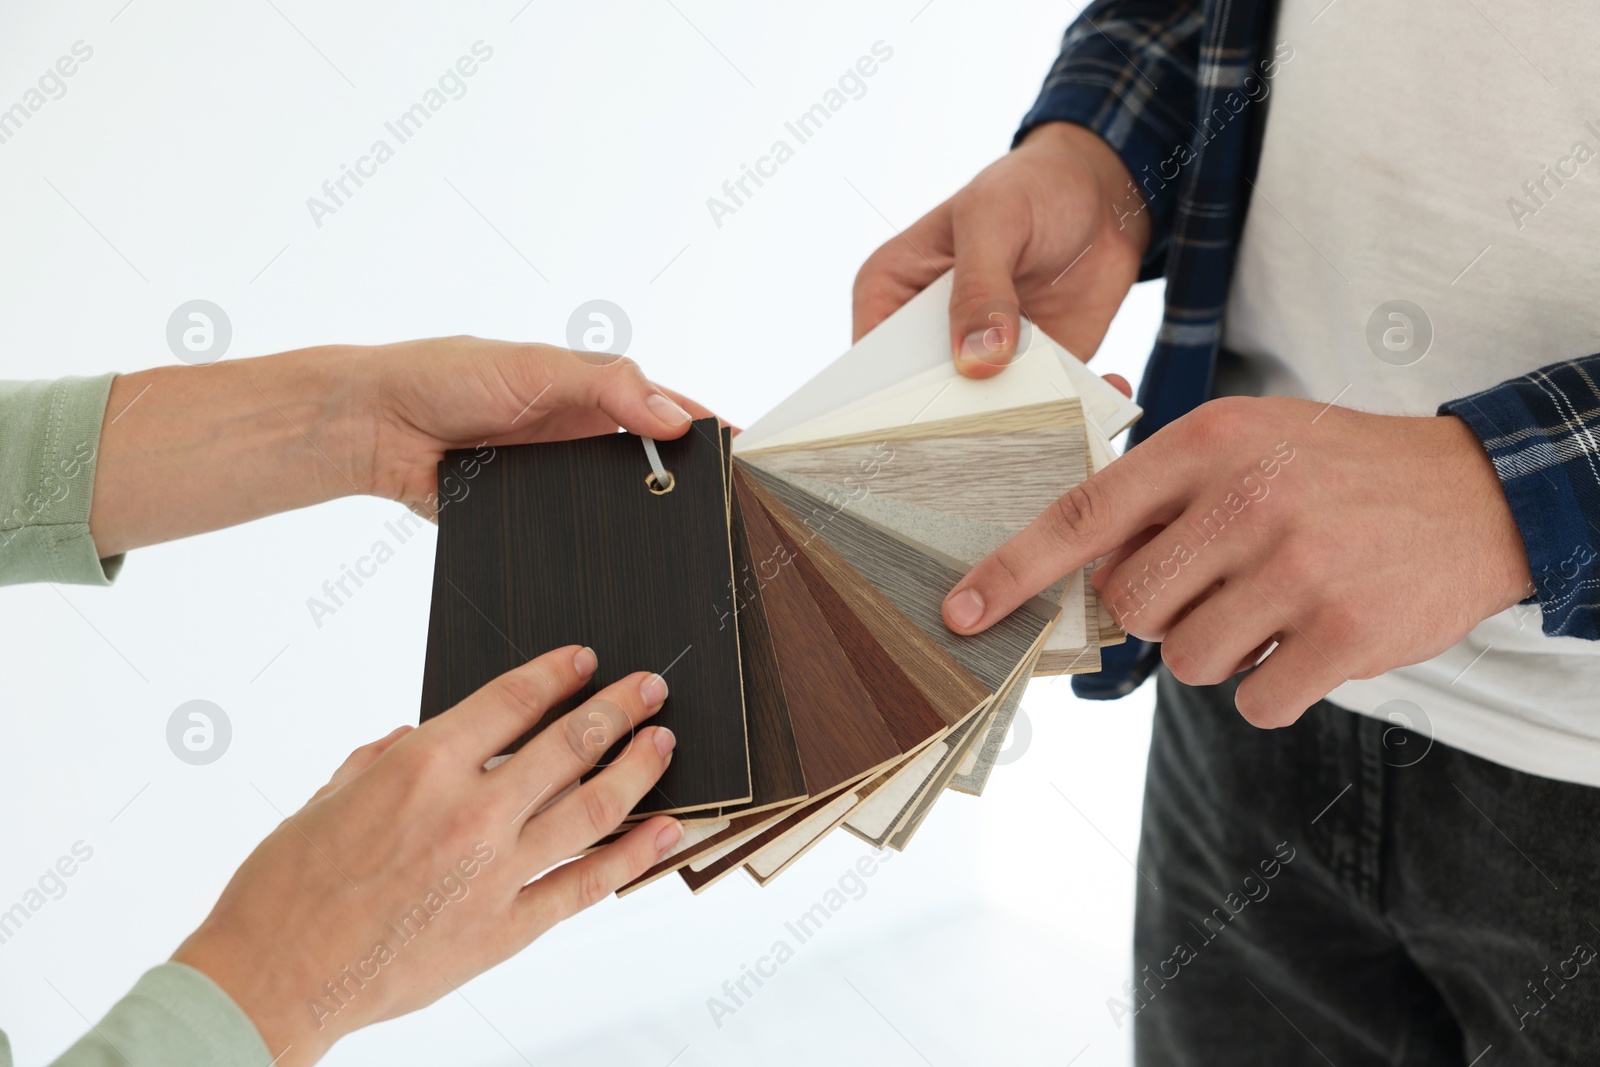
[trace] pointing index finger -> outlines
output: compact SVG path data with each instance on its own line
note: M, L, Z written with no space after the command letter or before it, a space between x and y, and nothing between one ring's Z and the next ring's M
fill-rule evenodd
M974 634L988 628L1060 578L1114 550L1147 527L1171 521L1182 511L1178 491L1156 487L1130 463L1114 463L1065 493L1028 526L977 564L944 600L943 617L950 629L961 634ZM1177 457L1160 444L1160 434L1136 449L1143 458L1154 449L1172 473ZM1163 478L1171 486L1185 483L1183 477Z

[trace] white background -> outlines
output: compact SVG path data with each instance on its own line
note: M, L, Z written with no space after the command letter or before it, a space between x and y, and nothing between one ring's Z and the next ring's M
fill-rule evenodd
M687 1L416 4L112 0L8 7L0 17L0 108L9 106L80 39L94 55L0 152L0 378L37 378L166 364L165 320L180 302L206 297L232 318L232 357L327 342L373 342L456 333L562 342L571 310L596 296L621 304L633 320L632 354L652 375L746 424L848 346L850 282L862 258L1002 153L1054 55L1069 5L955 0L759 5ZM1150 690L1110 706L1075 701L1065 681L1035 683L1024 703L1033 741L979 799L949 794L905 855L896 857L736 1015L716 1027L705 1002L771 946L868 848L839 833L765 891L738 877L695 899L674 879L591 910L431 1009L352 1037L327 1059L332 1064L820 1064L1127 1063L1130 1043L1105 1006L1131 972L1131 906ZM380 537L397 504L351 500L133 554L115 589L31 587L2 590L0 911L81 839L94 856L0 953L0 1020L24 1065L53 1057L194 927L240 859L356 746L417 715L433 532L412 540L319 629L305 602ZM495 50L467 88L318 229L305 204L480 39ZM880 40L894 50L867 87L719 229L704 204ZM164 726L176 705L197 697L217 702L233 722L233 744L219 763L193 768L168 752ZM1159 288L1139 287L1095 365L1136 377L1157 321Z

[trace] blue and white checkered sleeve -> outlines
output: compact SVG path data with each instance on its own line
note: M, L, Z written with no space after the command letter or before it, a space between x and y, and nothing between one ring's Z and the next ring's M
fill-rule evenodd
M1600 640L1600 354L1551 365L1441 406L1439 412L1457 415L1469 425L1485 447L1503 487L1527 551L1545 634Z
M1087 6L1065 32L1061 50L1034 105L1022 122L1014 143L1042 124L1061 120L1083 126L1098 134L1122 159L1152 214L1152 236L1141 279L1160 276L1177 207L1178 183L1172 180L1182 161L1174 156L1190 142L1197 105L1199 52L1203 21L1198 0L1097 0Z

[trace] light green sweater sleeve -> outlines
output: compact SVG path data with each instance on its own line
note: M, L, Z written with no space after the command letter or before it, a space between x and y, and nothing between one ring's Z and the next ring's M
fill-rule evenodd
M123 558L99 559L88 526L101 429L114 373L97 377L35 382L0 382L0 585L36 581L106 585L115 577ZM199 972L182 964L167 963L148 971L96 1026L55 1062L62 1067L268 1067L272 1059L252 1022L215 983ZM9 1041L0 1032L0 1067L13 1067Z
M216 984L200 972L180 963L166 963L149 970L100 1022L54 1062L51 1067L268 1067L274 1060L250 1019ZM13 1066L0 1034L0 1067Z
M106 586L115 577L123 558L99 559L87 526L101 431L114 373L98 377L29 382L0 382L0 584L42 581Z
M39 382L0 382L0 585L38 581L106 585L115 577L123 557L100 560L87 527L101 430L114 373L99 377ZM149 970L108 1014L54 1063L62 1067L266 1067L274 1060L250 1020L222 989L196 969L169 962ZM0 1032L0 1067L13 1067L8 1039Z

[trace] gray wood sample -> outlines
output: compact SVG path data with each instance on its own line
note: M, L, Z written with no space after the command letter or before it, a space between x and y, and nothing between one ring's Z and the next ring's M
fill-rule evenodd
M949 788L976 796L981 795L994 768L1026 691L1026 685L1017 685L1005 696L996 700L994 718L985 736L979 744L976 762L969 773L957 773L951 777Z
M975 564L1008 540L1014 532L1004 527L940 511L935 508L865 491L859 491L814 477L773 469L771 473L826 502L915 545L925 546L967 567ZM1064 578L1039 593L1042 598L1053 603L1061 602L1068 580ZM1057 623L1058 629L1068 621L1064 619Z
M852 481L869 486L872 494L893 497L979 521L1021 530L1070 488L1083 480L1086 465L1084 430L1081 425L986 435L900 440L886 439L870 444L762 452L749 458L764 467L850 485Z
M918 548L826 503L777 476L736 458L735 464L749 473L844 559L918 627L994 693L1011 677L1018 663L1030 658L1047 634L1061 608L1035 596L981 634L964 636L953 633L944 624L941 611L943 599L964 574L959 563Z
M968 754L986 735L1000 707L1019 690L1025 689L1033 664L1027 663L1022 666L1005 689L998 693L996 701L985 712L981 724L967 735L961 743L954 745L922 794L896 824L896 829L886 844L898 851L903 851L949 785Z

